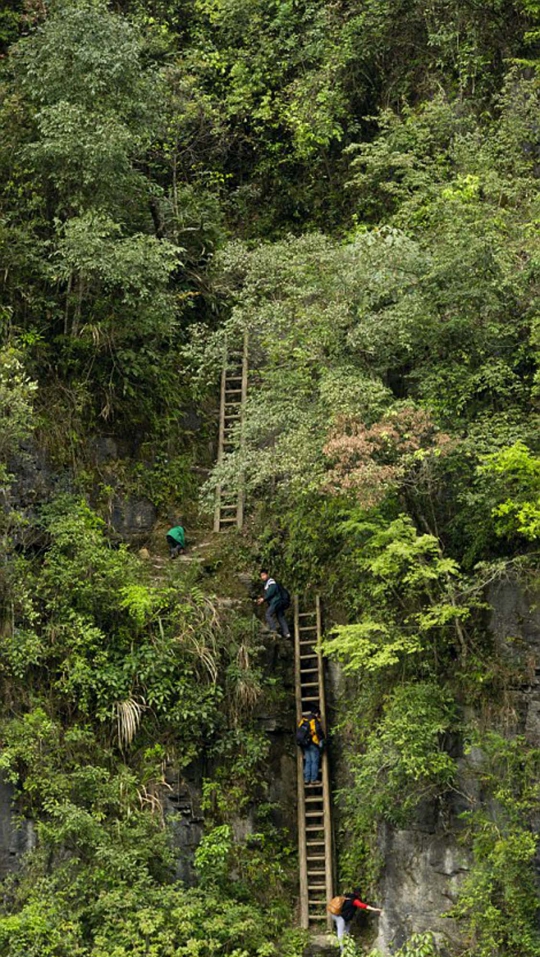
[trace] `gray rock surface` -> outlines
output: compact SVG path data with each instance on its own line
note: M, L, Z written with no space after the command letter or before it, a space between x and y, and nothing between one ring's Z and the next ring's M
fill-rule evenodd
M153 529L158 515L156 507L146 498L137 498L116 494L112 506L110 523L112 527L121 540L138 543L146 541Z
M16 820L13 808L13 790L12 786L0 778L0 879L4 878L9 872L16 870L20 863L21 857L35 846L35 834L33 822L29 820L20 822Z
M456 922L442 916L456 902L460 882L468 867L467 857L453 835L443 833L439 827L426 830L421 827L398 830L386 827L381 834L380 849L385 861L385 865L381 889L381 900L384 910L378 921L378 933L375 944L383 954L390 954L401 946L411 934L426 931L434 932L442 948L459 942L459 928Z
M380 901L385 910L379 921L375 945L384 954L393 954L413 932L433 931L443 954L455 954L459 946L460 928L456 921L443 916L457 900L460 884L470 867L466 853L459 843L462 813L475 802L483 799L478 773L483 763L483 753L476 747L458 761L459 770L456 788L443 807L432 806L422 808L414 825L404 831L385 827L380 836L380 849L384 861ZM515 686L510 689L505 717L507 734L524 733L531 745L540 746L540 603L534 591L527 592L516 582L508 580L492 586L486 596L492 608L489 622L501 659L516 676ZM468 709L470 718L474 713L474 702Z

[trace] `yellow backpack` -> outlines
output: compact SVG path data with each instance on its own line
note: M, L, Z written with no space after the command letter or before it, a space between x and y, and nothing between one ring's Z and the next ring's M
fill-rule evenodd
M335 916L340 916L343 905L346 899L346 895L335 896L335 897L331 899L327 905L327 911L331 914Z

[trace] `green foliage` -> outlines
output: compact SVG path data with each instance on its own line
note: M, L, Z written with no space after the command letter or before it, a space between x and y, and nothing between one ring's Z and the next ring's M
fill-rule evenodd
M10 957L32 956L63 957L75 953L79 957L119 957L173 954L187 957L195 953L205 957L218 957L226 950L237 957L253 957L264 954L269 956L278 952L267 936L271 923L264 927L248 905L240 906L207 890L203 899L196 890L190 892L177 885L156 887L142 881L102 890L99 898L81 908L80 899L45 878L34 890L29 901L17 915L0 919L0 953ZM291 941L292 946L283 951L290 957L297 957L299 942ZM72 917L65 916L70 909Z
M419 535L408 516L403 515L387 525L352 518L341 524L342 535L353 536L360 549L354 557L359 582L352 606L362 612L355 622L335 628L333 636L325 639L324 648L327 654L335 656L342 662L345 672L378 672L402 664L407 671L407 658L423 656L426 665L431 657L433 669L437 669L450 644L457 642L464 652L464 626L472 611L460 594L459 569L454 559L443 557L440 544L433 535ZM411 667L419 668L418 660Z
M535 873L535 862L537 851L537 835L533 829L539 789L539 752L527 747L522 738L506 739L493 731L472 742L477 747L481 747L479 774L482 785L493 804L489 812L486 805L466 814L467 840L472 846L473 861L470 872L464 882L458 903L452 912L455 916L467 919L470 935L465 953L471 957L485 957L496 952L512 955L537 955L540 951L537 923L537 891Z
M414 933L399 950L395 952L395 957L437 957L438 952L436 943L432 933L429 932L425 933ZM379 951L372 951L368 957L379 957Z
M193 468L193 457L191 453L172 455L158 452L155 456L152 464L140 463L135 466L132 479L133 485L137 493L146 496L159 508L164 506L169 508L179 502L182 503L182 511L186 508L185 502L195 502L198 490Z
M32 429L32 418L33 404L38 383L31 380L25 370L21 352L13 347L6 346L0 353L0 481L4 482L8 479L7 466L10 458L19 451L22 440L28 436Z
M210 242L211 225L194 224L200 212L197 196L175 178L174 191L175 214L169 214L169 189L151 177L150 169L167 162L167 110L162 105L168 85L164 74L150 58L141 31L101 2L54 3L47 18L9 51L8 91L0 109L2 189L0 193L0 246L7 265L2 288L12 311L12 327L24 335L31 329L40 329L29 352L43 385L43 408L55 426L54 406L62 401L77 432L98 416L108 419L127 414L147 427L183 401L188 389L181 379L173 351L180 335L178 320L191 301L190 288L172 289L172 281L182 262L200 260ZM197 251L184 249L183 239L195 230L205 236ZM179 213L182 189L188 208ZM212 215L205 198L205 219ZM30 292L21 298L21 284Z
M221 703L231 688L231 667L240 667L246 677L257 654L244 637L240 644L226 614L219 614L206 595L177 576L163 585L145 580L143 565L123 546L112 548L105 536L105 525L85 503L65 496L42 509L42 531L47 543L44 555L18 561L11 584L14 630L1 630L1 677L4 700L14 703L2 713L0 771L15 787L19 812L34 819L37 847L4 894L0 922L0 953L10 957L24 954L91 957L154 953L219 955L225 946L244 956L276 953L282 929L289 918L289 848L283 849L283 839L261 820L261 831L249 841L234 839L230 822L212 824L208 807L208 829L195 857L204 893L188 891L174 880L171 821L164 818L165 768L170 762L180 769L206 749L218 763L213 792L228 799L217 812L233 818L249 807L268 745L263 736L239 729L240 714L245 723L259 694L243 696L241 706ZM283 943L283 953L295 954L299 943L293 938ZM265 923L258 919L254 901L264 901Z
M540 458L532 454L528 447L522 442L516 442L513 446L505 448L487 457L481 471L491 477L493 496L499 498L509 496L493 508L492 514L496 520L496 530L499 535L511 538L517 534L529 541L535 541L540 535Z
M348 810L357 807L356 816L368 833L376 820L387 820L398 826L403 826L421 801L445 791L455 778L456 770L455 762L445 750L445 734L451 730L457 731L457 712L451 694L434 683L414 684L408 683L396 687L383 703L382 713L376 727L366 735L362 752L351 755L352 789L341 796Z
M109 475L93 474L84 447L103 419L139 456L117 479L164 510L194 498L199 464L210 458L206 421L196 437L187 424L196 394L202 418L214 422L213 394L225 345L249 332L252 375L241 450L225 457L206 485L245 483L254 522L215 557L231 573L245 557L263 556L295 590L321 590L336 626L323 643L347 675L340 719L353 779L343 818L348 841L341 870L376 881L375 829L381 820L402 826L423 800L438 801L455 780L449 741L461 728L457 705L480 689L485 700L502 669L484 632L482 588L498 571L531 560L539 529L536 395L538 370L537 0L489 0L481 4L378 0L287 2L248 0L145 1L57 0L43 5L10 0L0 15L0 279L5 346L0 354L1 480L37 422L39 436L66 469L85 464L84 487L111 500L117 486ZM103 523L84 502L63 497L44 508L28 529L9 500L2 544L0 663L2 770L17 789L20 807L36 819L39 849L6 889L0 919L0 954L96 957L297 953L302 937L279 938L290 912L289 857L264 813L268 798L261 776L269 745L249 717L266 684L250 622L225 612L191 578L173 571L158 585L125 546L110 547ZM525 776L510 743L485 746L494 770L484 773L489 797L470 818L467 839L476 859L460 907L471 957L538 953L533 923L531 802L538 774L532 757ZM204 895L175 884L161 806L167 763L181 768L202 754L212 759L203 794L207 828L197 859ZM402 956L434 953L429 935L413 935ZM259 804L255 833L241 841L234 826Z

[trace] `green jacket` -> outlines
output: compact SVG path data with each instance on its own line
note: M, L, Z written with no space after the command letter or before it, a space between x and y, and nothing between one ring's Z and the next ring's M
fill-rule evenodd
M277 583L273 578L269 577L265 583L264 588L264 598L272 612L275 612L282 603L282 598L280 589Z
M181 547L185 547L185 533L184 528L180 526L177 526L170 529L167 533L167 535L174 539Z

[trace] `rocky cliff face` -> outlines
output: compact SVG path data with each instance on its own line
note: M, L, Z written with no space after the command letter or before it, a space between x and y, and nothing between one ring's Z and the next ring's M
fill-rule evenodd
M384 913L379 922L375 944L383 954L392 954L413 932L434 931L443 952L453 953L460 937L459 924L443 916L456 901L460 884L469 867L468 856L459 840L462 827L461 814L482 798L476 770L482 763L482 754L475 748L469 754L458 758L459 771L455 790L443 803L427 805L421 808L413 825L404 831L385 827L380 836L380 849L384 864L381 891ZM490 587L487 599L492 608L489 623L500 656L509 666L524 675L524 681L510 690L504 706L504 716L507 734L524 734L531 745L540 746L540 607L537 594L526 590L515 581L508 580ZM474 701L469 707L474 711Z
M35 847L35 834L33 822L28 820L20 821L15 817L13 805L13 788L0 778L0 879L5 877L8 873L16 869L22 856Z

